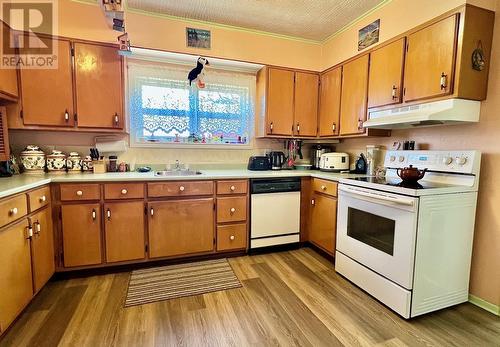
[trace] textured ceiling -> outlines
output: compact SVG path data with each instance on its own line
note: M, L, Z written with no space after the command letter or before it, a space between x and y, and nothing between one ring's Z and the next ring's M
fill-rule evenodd
M127 0L128 8L179 17L245 28L318 41L325 39L382 2L384 0Z

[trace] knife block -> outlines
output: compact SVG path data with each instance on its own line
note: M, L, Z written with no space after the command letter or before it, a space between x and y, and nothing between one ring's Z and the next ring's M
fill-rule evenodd
M106 173L106 164L105 160L94 160L93 163L93 172L96 173Z

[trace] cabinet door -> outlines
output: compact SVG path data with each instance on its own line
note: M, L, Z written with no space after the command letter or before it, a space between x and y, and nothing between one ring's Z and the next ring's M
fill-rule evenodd
M32 255L34 291L37 292L43 287L55 272L54 245L53 227L51 211L50 207L38 212L30 218L33 230L32 245Z
M3 331L7 328L31 299L33 294L30 249L30 243L27 232L28 224L27 219L1 231L0 232L0 330Z
M75 73L76 101L79 127L113 128L122 129L124 125L123 118L123 92L122 69L122 58L118 54L117 48L93 44L81 43L74 43L75 57Z
M10 69L0 68L0 93L4 94L12 98L18 98L18 92L17 69ZM1 22L2 28L2 33L7 36L10 35L10 30L8 26L3 22Z
M404 58L405 40L406 39L402 38L370 53L370 62L368 100L368 108L400 103L402 100L402 78Z
M295 135L300 136L315 137L317 133L318 102L319 77L317 74L297 72L295 74L295 94L294 109Z
M71 267L102 264L101 245L101 230L100 226L101 220L100 206L97 202L93 204L62 205L61 210L64 259L64 267Z
M205 199L179 200L156 202L149 203L149 249L151 258L171 256L213 251L214 247L214 198L203 198Z
M267 120L266 131L268 135L286 135L291 136L293 133L292 129L293 125L294 107L294 72L292 71L273 68L269 68L267 100Z
M336 225L337 207L337 199L329 196L313 193L312 198L313 204L311 210L311 219L309 237L309 241L333 255L335 250Z
M141 200L137 202L107 203L104 208L105 212L106 254L107 262L115 262L140 259L145 258L145 239L144 210L144 204Z
M9 160L10 154L9 140L8 133L8 129L6 109L5 107L0 107L0 161L5 161Z
M454 69L456 52L457 30L458 15L453 15L408 36L408 40L404 79L405 95L404 97L405 101L417 100L451 94L453 90Z
M369 56L364 55L348 63L343 66L342 85L341 107L340 120L341 124L340 129L340 135L347 135L364 133L363 123L366 119L367 109L368 70Z
M339 135L340 108L341 100L342 67L338 67L321 75L320 94L319 125L319 137L335 136Z
M71 58L70 42L65 40L54 40L58 46L57 69L40 69L20 68L21 82L23 122L27 125L62 126L74 126L73 96Z

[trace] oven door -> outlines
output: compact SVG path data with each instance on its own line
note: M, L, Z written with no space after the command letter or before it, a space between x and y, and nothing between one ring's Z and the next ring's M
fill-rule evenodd
M411 197L344 185L339 185L339 200L337 232L337 250L347 256L392 281L407 289L412 289L413 270L417 221L418 198Z

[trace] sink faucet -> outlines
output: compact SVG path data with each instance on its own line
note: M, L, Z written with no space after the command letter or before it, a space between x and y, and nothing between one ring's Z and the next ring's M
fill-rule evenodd
M181 170L181 166L179 160L176 160L175 163L174 170L178 170L177 171Z

